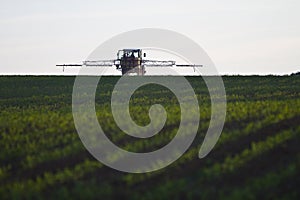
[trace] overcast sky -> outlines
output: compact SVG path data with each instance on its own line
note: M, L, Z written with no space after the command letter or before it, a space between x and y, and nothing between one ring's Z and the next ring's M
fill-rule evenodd
M78 62L83 60L100 44L113 36L123 32L141 28L162 28L176 31L185 35L197 42L206 51L213 61L221 74L285 74L300 70L300 0L231 0L221 1L207 0L203 1L197 0L154 0L148 1L126 0L122 1L112 0L108 1L90 0L85 1L73 0L54 0L48 1L34 0L18 1L14 0L0 1L0 74L60 74L61 70L56 68L55 64L65 62Z

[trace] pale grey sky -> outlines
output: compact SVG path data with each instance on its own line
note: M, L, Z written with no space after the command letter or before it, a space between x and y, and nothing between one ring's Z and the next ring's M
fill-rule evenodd
M55 63L70 62L79 62L83 60L100 44L113 36L123 32L141 28L162 28L176 31L185 35L192 39L202 46L215 63L221 74L285 74L300 70L300 0L232 0L220 1L212 0L208 1L194 0L156 0L146 1L128 0L120 1L112 0L108 1L90 0L85 1L73 0L54 0L50 1L32 0L20 1L14 0L0 1L0 61L0 74L59 74L63 72L55 67Z

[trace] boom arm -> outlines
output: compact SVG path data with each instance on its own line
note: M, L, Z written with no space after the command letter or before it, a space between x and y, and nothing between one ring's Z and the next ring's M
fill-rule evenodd
M198 65L192 64L190 65L186 64L176 65L176 62L174 61L166 61L150 60L143 60L142 63L143 66L150 67L174 67L172 66L177 67L193 67L195 73L195 68L198 67L203 67L203 65Z
M149 67L154 66L159 66L164 67L169 66L173 66L175 65L175 61L166 61L150 60L142 60L142 65L145 66L151 66Z
M199 65L191 64L192 65L184 64L176 65L176 62L174 61L166 61L150 60L143 60L142 63L143 66L152 67L170 67L174 66L177 67L203 67L203 65Z
M84 67L82 66L89 67L111 67L115 65L120 65L120 60L116 59L118 60L91 60L83 61L82 64L59 64L55 66L63 67L63 72L65 68L66 67ZM147 67L193 67L195 71L195 67L204 67L201 65L197 65L193 64L189 65L188 64L176 65L176 62L174 61L168 61L150 60L142 60L142 66Z
M115 62L118 60L97 60L95 61L83 61L83 65L88 66L97 66L95 67L99 66L108 67L115 65Z
M116 62L119 60L99 60L97 61L83 61L82 64L58 64L55 66L62 67L63 67L63 72L65 68L66 67L84 67L82 66L89 67L111 67L116 64Z

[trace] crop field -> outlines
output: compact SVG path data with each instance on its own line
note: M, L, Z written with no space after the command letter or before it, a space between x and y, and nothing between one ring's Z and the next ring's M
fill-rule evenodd
M84 147L75 128L72 113L72 93L75 77L35 76L1 76L0 82L0 199L64 199L68 198L81 199L219 199L300 199L300 76L223 76L227 97L227 111L225 124L222 134L213 150L205 158L199 159L198 153L209 125L211 110L210 98L204 81L198 77L186 77L194 89L198 99L201 119L197 135L191 147L175 162L163 169L153 172L141 174L134 174L117 171L102 164L93 157ZM113 87L120 77L102 77L98 87L95 101L98 120L107 136L117 145L132 152L149 152L162 147L170 142L176 133L180 120L180 108L175 96L167 88L156 85L144 86L136 91L130 100L130 110L133 120L143 127L149 123L148 110L152 104L162 104L169 115L165 126L159 134L147 139L139 139L131 137L120 131L112 116L110 102Z

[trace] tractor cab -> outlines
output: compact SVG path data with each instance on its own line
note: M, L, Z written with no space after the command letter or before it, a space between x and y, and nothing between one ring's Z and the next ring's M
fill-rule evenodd
M140 49L122 49L124 50L119 50L117 55L117 59L115 63L117 69L121 69L122 71L122 75L126 74L135 73L138 75L144 75L145 72L144 67L142 64L142 56L143 58L142 50ZM146 55L147 54L144 54L144 58Z

